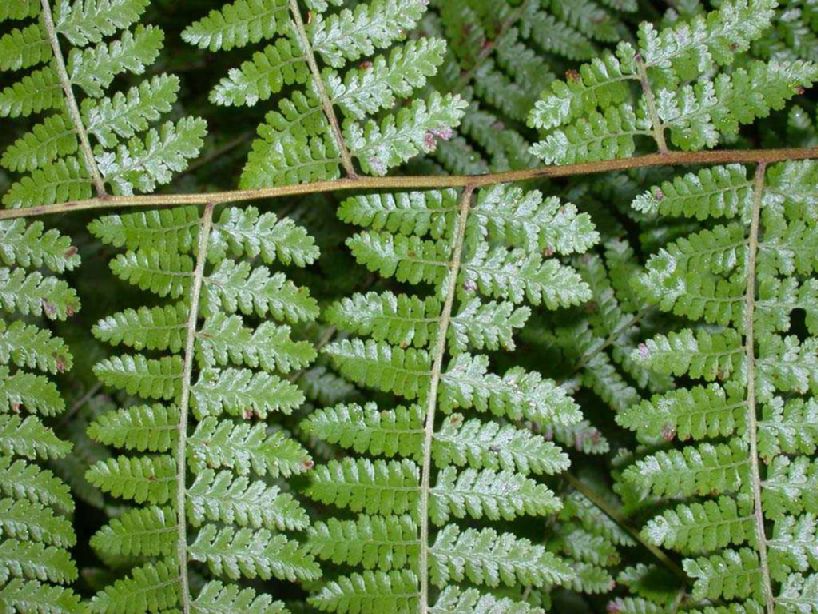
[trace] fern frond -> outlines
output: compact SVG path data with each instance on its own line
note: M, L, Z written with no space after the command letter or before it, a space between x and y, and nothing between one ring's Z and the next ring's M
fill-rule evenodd
M135 405L100 415L87 430L94 440L129 452L93 463L85 478L105 493L138 503L110 521L96 535L92 543L103 558L148 562L94 596L94 611L142 611L188 607L204 612L224 612L235 606L256 608L257 612L282 611L280 602L234 583L241 578L281 579L296 582L315 580L320 573L316 562L296 541L277 532L302 530L310 524L306 513L294 497L272 482L303 473L314 465L307 451L282 429L270 429L265 419L273 412L290 413L306 400L297 386L274 372L291 372L308 366L316 356L310 342L293 340L291 327L272 320L307 321L314 318L319 307L308 291L295 285L285 274L249 264L251 260L301 265L312 263L319 254L312 237L291 221L250 208L244 211L227 209L213 221L213 207L207 208L205 224L195 208L108 215L93 222L90 230L103 241L128 250L116 257L111 267L118 276L174 302L119 312L100 321L93 329L97 339L132 348L136 352L102 359L93 368L102 383L145 399L163 399L165 404ZM197 561L209 581L201 587L188 581L187 567Z
M556 199L501 186L458 202L453 191L356 196L343 201L339 214L343 220L367 228L347 241L354 258L371 271L407 284L432 286L425 294L359 293L330 305L327 318L334 326L362 337L344 338L326 345L324 351L345 379L372 389L391 393L418 403L382 410L376 403L338 405L315 412L301 424L306 434L358 453L317 467L307 494L314 500L359 514L355 518L331 519L313 529L309 543L312 552L336 564L365 570L324 582L310 600L319 610L364 611L383 606L406 612L418 598L435 612L428 590L429 582L445 590L440 603L467 610L470 604L485 604L485 608L519 607L509 599L494 599L473 591L453 592L459 582L534 586L569 585L578 577L561 557L509 533L499 535L490 529L461 531L448 521L510 521L523 515L544 516L562 509L559 496L527 474L559 473L569 465L568 456L557 446L515 424L526 419L545 426L575 424L582 417L565 389L535 373L514 366L501 377L491 371L488 356L470 354L471 349L513 348L513 334L532 312L523 302L554 307L579 301L587 288L575 270L549 256L585 250L599 238L587 219ZM510 419L510 423L451 415L441 422L432 420L436 410L448 413L461 408ZM428 540L433 527L441 527L435 542Z
M739 125L766 116L816 80L816 66L800 60L751 61L729 72L725 69L736 62L770 26L775 4L766 0L740 0L720 5L717 11L680 20L659 32L648 22L640 25L637 46L623 41L614 53L608 52L570 73L565 81L554 81L529 115L529 125L542 130L543 140L531 147L531 153L547 162L561 164L628 157L635 152L639 136L652 137L660 151L666 150L665 130L670 129L670 142L684 150L711 148L737 134Z
M735 166L681 178L671 187L655 188L637 200L637 206L662 212L663 189L678 189L666 212L704 219L717 216L734 218L730 223L677 238L652 258L635 286L661 309L719 326L687 328L650 338L634 352L634 358L653 369L682 377L720 383L669 392L626 410L617 419L645 440L705 440L682 448L655 452L624 469L624 479L645 494L686 499L696 496L705 500L682 502L649 521L643 532L649 540L695 558L685 558L684 569L694 581L693 596L697 599L721 599L734 608L786 609L790 593L798 603L802 575L816 569L803 545L813 539L809 524L816 502L804 491L814 484L814 467L809 456L814 452L811 399L801 398L814 392L816 374L812 350L815 342L809 323L802 341L789 334L790 316L796 304L810 304L809 289L816 268L813 262L794 265L774 247L780 236L795 241L800 230L785 230L788 217L778 198L779 181L789 182L797 202L806 168L785 163L773 173L769 192L764 181L765 168L758 170L751 187L746 187L746 173ZM766 536L768 520L774 533Z

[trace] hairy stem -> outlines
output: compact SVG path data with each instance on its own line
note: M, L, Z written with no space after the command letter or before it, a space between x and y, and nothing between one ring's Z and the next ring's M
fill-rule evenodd
M762 586L767 614L775 614L775 604L770 575L761 493L761 477L758 456L757 433L757 417L755 383L755 362L754 319L756 284L756 258L758 250L760 218L760 212L764 187L766 164L759 163L755 177L747 265L747 279L745 303L745 340L747 395L747 422L750 463L750 475L754 506L755 530Z
M419 572L420 581L419 614L427 614L429 610L429 574L428 570L429 548L429 504L431 461L431 450L433 441L435 413L437 404L437 394L446 348L446 338L451 319L460 267L467 220L475 186L467 185L460 199L458 221L454 237L444 302L439 321L436 335L431 375L427 398L424 431L423 455L421 469L419 516L420 529Z
M351 155L347 147L331 100L328 94L316 60L314 52L308 38L297 0L290 0L289 4L296 31L315 85L316 91L320 100L324 113L329 123L334 140L339 150L341 161L347 176L352 179L357 178Z
M186 452L188 415L196 335L201 289L203 282L209 236L211 231L214 203L210 202L205 208L200 222L196 263L193 275L190 299L190 309L187 323L182 385L179 404L179 416L176 463L177 468L176 485L177 531L177 556L179 567L181 605L183 614L189 614L191 610L189 585L187 569L188 558L187 549L186 492Z
M623 159L536 168L478 175L360 177L285 186L220 192L183 194L158 194L138 196L113 196L25 208L0 210L0 220L24 217L36 217L56 213L112 208L157 207L187 205L205 205L210 202L235 203L321 193L368 189L390 189L397 190L478 187L548 178L566 177L659 166L677 166L740 163L771 163L790 160L818 159L818 148L792 148L788 149L726 150L698 152L670 152L666 154L652 154Z
M664 127L660 119L656 105L655 97L650 84L646 66L641 56L637 54L635 61L638 73L640 83L645 99L654 137L660 154L667 154L669 150L664 135Z
M53 19L49 0L41 0L43 22L54 57L54 63L65 97L66 106L75 131L78 137L86 169L94 186L98 198L103 198L107 195L102 177L96 162L86 129L75 97L73 93L71 81L67 71Z

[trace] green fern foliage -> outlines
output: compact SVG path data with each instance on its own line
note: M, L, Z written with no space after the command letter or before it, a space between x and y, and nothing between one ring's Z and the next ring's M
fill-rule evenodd
M278 103L260 126L241 179L241 186L249 188L338 178L343 165L345 173L354 175L353 158L364 173L381 175L420 153L432 151L438 139L447 139L462 116L465 104L459 97L432 91L424 98L414 98L414 92L434 75L443 58L446 43L437 37L405 41L405 32L414 28L427 8L424 0L378 0L333 12L328 8L341 2L304 2L302 7L297 0L237 0L189 25L182 37L191 44L214 51L241 48L261 43L265 45L216 84L209 97L216 104L230 106L251 106L278 96ZM305 25L302 11L309 9L309 18ZM406 101L407 107L398 109L399 101Z
M449 45L441 68L433 80L434 86L446 91L458 92L470 105L454 137L440 143L431 156L434 160L433 168L441 167L450 173L473 174L529 167L536 163L536 158L529 153L531 135L523 125L531 108L540 95L571 62L592 59L599 47L619 40L625 31L623 19L636 8L635 3L570 2L543 0L530 0L496 3L487 3L480 0L434 0L422 26L424 33L445 38Z
M186 169L188 160L197 156L207 129L203 119L188 117L157 124L176 102L180 86L177 76L158 74L123 92L106 93L116 78L128 74L143 75L158 57L165 37L160 28L138 24L150 0L78 0L60 3L55 15L41 15L39 9L24 17L38 17L28 25L12 29L0 39L0 71L25 70L29 72L0 91L0 116L13 118L37 115L42 118L5 149L0 160L1 167L21 175L5 194L2 202L9 207L27 207L90 198L96 176L118 195L152 191L159 185L170 183L173 174ZM65 59L54 57L53 45L64 46L60 53ZM87 137L89 151L82 151L81 137ZM65 89L71 91L72 101L65 98Z
M682 177L670 185L652 189L633 204L643 209L697 218L720 217L719 224L673 241L651 257L635 285L640 297L691 321L691 327L652 338L632 352L634 360L663 374L693 378L692 384L633 405L618 415L617 420L645 442L680 441L678 445L646 455L625 471L624 478L643 493L688 499L649 520L642 534L654 544L676 550L686 556L684 567L693 582L693 598L741 604L745 611L808 612L815 610L816 561L803 547L814 540L815 501L799 493L808 483L790 482L789 468L810 466L815 450L813 398L816 382L814 299L809 297L815 274L814 249L800 243L814 198L814 185L802 183L814 170L814 162L788 162L765 169L762 164L751 179L743 167L718 168ZM791 318L797 309L807 311L804 328L798 329Z
M99 416L89 427L91 437L121 452L90 467L87 480L107 493L138 504L113 519L94 536L91 544L105 557L123 557L134 566L130 574L98 592L91 603L92 612L145 611L182 607L204 612L252 604L259 611L281 611L281 603L236 582L242 578L291 581L315 581L320 571L312 556L285 532L303 530L308 524L306 513L292 496L283 490L278 480L306 472L314 464L306 450L283 431L272 429L267 419L274 413L289 413L305 400L300 390L281 375L306 367L316 356L311 344L294 339L292 326L316 318L317 305L307 292L267 266L313 263L319 252L311 237L293 222L254 209L223 209L213 222L211 206L201 217L195 208L106 216L91 223L91 231L107 243L128 249L110 264L117 277L172 300L168 305L124 310L99 321L94 334L124 352L99 362L93 369L103 383L145 400ZM188 579L196 562L207 577L203 586Z
M499 376L491 372L489 357L471 350L512 349L514 331L526 321L531 305L570 306L588 298L590 290L574 269L539 251L548 245L553 253L568 254L587 249L598 238L589 220L569 205L506 185L480 191L472 203L472 190L356 196L341 204L341 217L366 229L347 240L355 258L370 270L430 290L416 295L371 292L346 298L329 308L328 317L335 326L360 336L333 342L324 351L343 376L362 386L403 396L410 404L387 408L374 404L342 404L316 411L302 424L309 434L358 454L317 467L308 494L318 501L348 509L356 515L318 523L309 531L308 548L317 556L356 571L325 582L310 600L318 610L370 612L387 606L397 611L411 611L425 600L432 611L445 611L455 603L492 606L491 588L503 585L511 589L571 584L576 575L570 564L543 547L505 530L460 528L457 519L494 520L552 514L562 506L557 496L537 478L565 470L569 460L557 445L515 423L524 417L544 427L575 424L582 417L572 399L552 382L516 367ZM561 225L582 229L569 242L559 241ZM499 607L530 611L519 598ZM465 581L484 587L482 592L454 587ZM456 409L475 414L468 418Z
M721 3L717 11L681 20L660 31L647 22L640 26L636 44L621 42L614 53L606 52L578 70L569 72L566 80L555 81L545 96L537 102L528 118L530 126L541 130L543 139L531 147L532 154L548 163L563 164L628 157L638 150L640 141L653 139L660 152L667 150L665 133L669 131L671 143L680 149L688 151L714 147L725 140L735 138L740 126L768 116L771 111L783 108L785 102L818 79L818 67L809 61L776 57L768 61L741 59L752 43L761 38L770 26L776 4L773 0L737 0Z
M70 553L77 540L70 517L75 507L67 486L41 464L70 454L71 445L58 437L48 424L48 418L63 413L66 408L57 386L49 377L70 370L73 359L65 342L50 331L45 321L64 320L79 310L79 301L74 289L56 275L79 267L79 256L69 237L54 230L46 230L41 222L26 223L22 220L7 220L0 222L0 411L0 602L6 610L14 612L39 611L46 607L62 612L80 612L80 600L68 587L79 574Z

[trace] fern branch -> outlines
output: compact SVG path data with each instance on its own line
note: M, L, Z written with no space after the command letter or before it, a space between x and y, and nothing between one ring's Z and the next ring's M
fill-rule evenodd
M756 401L755 382L756 384L754 326L756 283L756 259L758 251L760 218L760 212L763 196L766 165L762 163L758 165L755 178L747 263L747 279L745 305L745 333L747 408L747 427L750 462L750 475L754 504L755 530L763 595L766 605L767 614L775 614L776 608L769 567L764 515L762 504L761 481L758 456Z
M176 486L177 532L178 537L177 553L180 575L180 600L183 614L189 614L191 610L191 601L187 571L188 549L186 502L186 461L187 439L187 419L190 402L193 363L195 359L195 343L201 290L203 283L209 237L212 226L214 203L209 203L205 208L201 220L198 245L197 258L192 281L189 318L187 323L182 385L179 406L178 436L176 462L177 470Z
M419 571L420 587L419 608L420 614L428 614L429 608L429 506L432 447L434 435L434 421L437 402L437 392L441 377L447 337L457 286L457 282L462 259L462 250L466 232L466 223L475 187L469 184L464 190L459 205L458 225L456 230L449 268L445 299L438 326L428 393L424 430L423 455L421 469L420 501L419 508L420 530Z
M585 497L653 555L659 562L684 583L688 583L688 578L683 569L659 548L644 539L640 531L631 526L623 516L609 505L606 501L579 479L575 477L568 471L562 475L574 490L580 493Z
M97 198L104 199L107 195L102 177L95 160L93 152L77 101L73 93L71 82L59 42L50 6L50 0L41 0L43 21L49 42L54 53L54 62L65 97L66 106L80 143L80 147L86 168L95 187Z
M784 161L818 159L818 147L758 149L660 153L617 159L566 165L548 165L536 168L475 175L433 175L366 177L350 178L265 188L183 194L158 194L131 196L111 196L69 201L58 204L0 210L0 220L39 216L77 211L113 208L161 207L185 205L206 205L211 202L234 203L321 193L379 189L402 190L460 188L471 185L476 188L504 183L522 182L544 178L569 177L662 166L685 166L740 163L768 164Z
M313 82L324 112L328 120L335 143L338 148L342 164L347 175L351 179L357 179L357 174L353 165L352 158L342 133L340 124L334 109L332 101L328 93L305 28L298 4L298 0L289 0L290 10L293 17L296 33L301 46L304 51L306 60L313 77Z

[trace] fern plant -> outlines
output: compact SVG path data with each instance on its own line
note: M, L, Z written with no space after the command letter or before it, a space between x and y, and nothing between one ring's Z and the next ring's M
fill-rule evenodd
M28 25L12 29L0 39L0 71L31 70L28 74L0 91L0 116L12 118L46 115L3 151L0 164L11 172L23 175L3 195L3 203L9 207L27 207L89 198L93 191L104 197L109 186L116 194L153 191L157 185L165 184L199 153L207 127L201 118L185 117L152 127L176 102L180 86L177 76L157 74L124 92L105 94L117 78L127 73L143 74L159 55L165 34L158 27L137 24L150 0L77 0L59 3L59 10L53 17L49 2L10 0L11 9L6 18L37 18ZM60 48L66 41L70 47L66 53ZM104 40L120 32L116 39Z
M716 167L649 190L633 206L663 214L717 218L721 223L673 242L652 257L637 284L641 296L659 306L700 324L649 339L634 352L634 359L668 375L687 376L703 383L671 391L629 408L617 418L644 442L681 441L680 449L661 449L639 460L625 472L625 478L651 494L686 499L651 520L643 530L647 539L686 555L685 569L694 581L694 598L742 603L745 611L811 612L818 601L818 577L813 552L815 523L814 476L815 431L813 394L818 376L815 347L814 290L815 259L813 222L815 166L814 162L759 166L752 178L742 166ZM791 320L796 309L807 314L802 328Z
M290 382L275 373L288 373L310 364L316 354L309 343L293 339L289 323L307 322L317 316L317 305L305 289L297 287L281 273L251 263L257 258L265 263L304 266L318 257L313 239L291 221L252 209L224 209L214 222L212 204L200 215L195 207L103 217L91 224L91 231L105 243L128 249L110 263L119 278L173 301L168 304L122 311L100 321L93 331L100 340L132 350L99 362L94 370L102 382L147 401L101 415L88 430L96 440L123 450L123 454L100 462L89 470L88 480L106 492L139 504L113 519L93 537L91 544L107 557L123 557L138 565L126 576L93 597L93 612L144 612L177 608L197 612L232 611L245 606L258 611L279 611L281 604L236 583L241 578L314 580L320 572L313 558L282 532L305 529L308 518L299 504L277 481L304 472L313 465L308 453L284 432L271 428L267 418L276 412L288 413L303 401L303 394ZM193 573L214 576L193 595Z
M574 209L534 192L501 186L474 193L470 186L459 195L454 191L392 193L349 198L340 206L341 219L368 228L348 240L354 257L372 271L404 283L430 287L428 294L380 293L356 294L331 306L327 316L332 323L356 336L330 344L325 351L343 375L365 386L402 397L410 403L392 408L345 403L316 412L305 421L307 432L360 454L317 467L308 494L317 501L348 509L358 516L319 523L310 532L308 546L317 556L341 565L360 569L327 582L310 600L320 611L408 611L531 610L521 601L514 602L456 584L466 581L491 588L501 585L547 587L576 581L572 567L546 549L508 531L460 526L453 519L511 520L519 516L552 514L562 506L551 490L530 476L555 474L565 469L568 459L556 445L515 425L522 418L546 425L575 423L582 418L575 404L558 386L535 373L513 368L501 376L491 371L488 356L471 352L514 348L513 335L531 313L525 302L553 309L586 299L589 290L573 269L541 254L542 249L564 254L586 250L597 238L593 230ZM468 418L455 410L472 409L485 417ZM566 233L563 228L584 227L584 233Z
M639 27L638 46L625 42L618 45L615 53L605 53L568 75L568 79L554 82L547 94L535 106L528 119L530 125L542 131L543 139L531 147L531 153L548 163L561 164L629 157L637 151L637 139L653 140L660 154L668 151L666 132L670 131L670 143L686 151L714 147L725 140L736 137L740 126L767 116L816 80L818 69L815 64L802 60L749 60L742 66L733 66L754 40L759 39L770 26L776 4L774 0L737 0L722 3L718 11L683 20L659 32L647 21Z
M330 13L329 5L343 5L341 1L308 0L301 6L297 0L236 0L190 25L182 35L189 43L214 51L241 48L264 41L272 41L220 80L211 93L210 100L219 105L252 106L292 86L292 93L282 98L260 126L240 182L249 188L338 178L342 169L347 176L356 177L355 160L364 173L382 175L421 152L432 151L438 138L448 138L463 114L464 102L455 95L432 92L424 99L411 100L406 108L389 113L402 100L411 99L414 91L424 85L442 61L446 41L425 37L396 44L416 25L426 9L426 0L378 0ZM310 15L306 25L302 13L305 6ZM392 49L377 56L375 51Z
M816 392L815 293L816 143L814 95L816 12L812 0L683 0L666 6L629 0L214 0L7 0L0 3L0 114L0 193L0 416L0 610L7 612L435 612L802 613L818 611L815 490Z
M80 600L68 587L77 577L77 567L69 551L77 542L71 518L74 502L68 486L39 463L68 455L72 446L57 436L46 420L65 411L65 404L56 385L47 375L64 373L72 367L72 356L66 344L42 324L42 320L64 320L78 311L80 306L78 296L68 283L56 276L79 267L79 257L69 238L54 230L46 230L42 222L27 223L23 220L0 221L0 310L6 314L0 318L0 540L0 602L7 611L26 611L80 612Z

